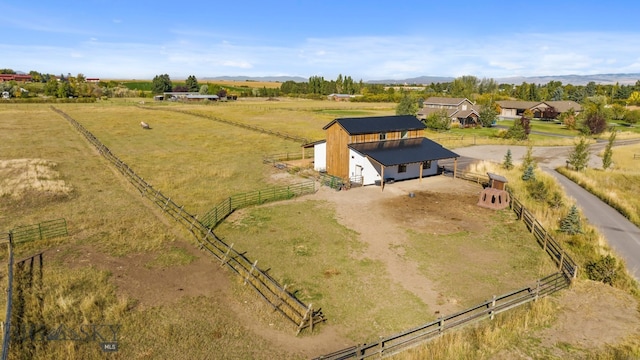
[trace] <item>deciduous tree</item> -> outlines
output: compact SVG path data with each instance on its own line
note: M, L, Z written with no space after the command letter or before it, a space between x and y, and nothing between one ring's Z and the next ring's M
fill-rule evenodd
M581 137L578 143L576 143L574 148L572 152L570 153L569 157L568 162L575 170L580 171L587 167L590 156L589 150L588 148L588 144L585 138Z
M155 94L161 94L165 92L171 92L173 87L170 78L168 74L165 74L161 75L157 75L153 78L152 83L152 92Z

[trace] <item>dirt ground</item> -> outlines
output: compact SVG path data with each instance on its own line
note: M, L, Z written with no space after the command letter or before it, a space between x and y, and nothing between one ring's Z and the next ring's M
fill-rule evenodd
M403 256L401 245L408 240L404 229L410 227L442 234L464 230L473 231L482 227L482 214L488 210L475 205L482 189L480 185L444 176L437 176L418 180L404 181L386 185L384 189L376 185L337 191L322 186L317 193L291 201L325 200L335 204L338 221L360 234L360 240L369 244L363 256L386 263L389 278L417 296L437 313L447 314L462 310L455 299L447 297L435 290L434 282L420 273L417 266ZM71 259L71 266L92 265L112 272L114 281L120 291L139 301L137 306L146 307L174 303L184 296L210 296L223 294L229 301L230 307L249 330L278 346L305 357L319 356L354 344L340 336L340 330L329 325L323 326L320 333L312 336L296 337L293 331L285 332L263 326L255 322L248 308L238 303L230 294L230 275L213 260L209 254L198 251L194 245L186 241L172 244L185 249L198 258L188 265L174 266L162 271L162 276L158 276L157 270L144 267L153 258L147 254L137 254L116 258L97 253L88 247L77 249L78 255ZM638 305L632 297L602 284L578 282L576 286L564 291L558 299L563 309L555 325L537 335L541 339L541 346L552 348L561 343L588 349L594 349L619 341L629 334L640 331ZM276 181L291 175L278 173ZM419 201L427 196L432 201ZM607 308L603 312L603 302Z

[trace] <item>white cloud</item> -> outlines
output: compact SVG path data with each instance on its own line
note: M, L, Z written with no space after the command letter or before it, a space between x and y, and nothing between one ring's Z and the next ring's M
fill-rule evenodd
M92 36L89 41L67 46L12 45L0 43L4 65L22 71L34 70L55 73L82 73L88 76L146 78L165 73L179 78L193 74L199 77L223 75L239 75L260 76L273 75L324 76L331 79L340 74L351 76L355 79L396 79L426 75L495 77L640 72L640 57L636 54L640 44L640 36L633 33L596 33L508 34L498 37L475 39L457 39L438 36L379 36L312 38L297 43L283 44L244 38L240 36L232 38L211 32L173 32L174 38L155 37L147 42L124 43L101 41Z

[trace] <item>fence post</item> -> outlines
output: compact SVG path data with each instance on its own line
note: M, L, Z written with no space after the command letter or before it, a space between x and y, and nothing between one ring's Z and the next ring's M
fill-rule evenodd
M535 292L534 301L537 301L539 297L540 285L540 279L538 279L536 283L536 288Z
M168 204L170 200L170 198L168 198L167 201L163 207L162 210L165 211L166 207Z
M43 239L42 232L41 223L38 223L39 237L40 241L41 240Z
M559 271L562 271L563 264L564 258L564 249L562 249L561 254L559 265Z
M444 320L443 318L440 318L439 323L439 329L438 327L439 333L443 333L445 329L444 328L445 325Z
M494 313L493 308L495 308L496 299L496 295L493 295L493 300L491 304L490 319L493 320L494 318Z
M256 267L258 260L256 260L253 264L250 270L245 278L244 284L246 285L247 282L249 277L252 275L252 272Z
M547 251L547 240L549 237L549 233L545 231L544 236L544 243L542 247L542 249L543 251Z
M5 321L3 325L3 337L2 356L2 360L6 360L8 358L9 344L10 330L10 326L12 303L12 293L13 271L13 263L12 240L13 236L12 232L9 232L8 237L8 276L7 295L6 314Z
M535 230L536 222L535 218L534 220L533 218L531 228L531 233L533 234Z
M225 265L227 256L228 256L232 249L234 245L234 243L232 243L225 254L221 260L221 266L223 266Z

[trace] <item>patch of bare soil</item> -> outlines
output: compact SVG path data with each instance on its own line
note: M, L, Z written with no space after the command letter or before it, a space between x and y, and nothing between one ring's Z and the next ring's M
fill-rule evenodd
M186 251L195 257L194 261L185 265L172 265L168 268L149 266L158 254L146 253L131 254L120 257L115 257L98 252L88 246L74 247L73 252L68 253L63 249L53 254L71 267L79 268L92 266L100 270L106 270L112 273L111 281L117 286L118 292L137 300L137 307L141 309L149 307L172 304L178 301L182 296L213 296L228 292L229 286L229 279L208 254L201 252L194 247L180 242L172 244Z
M553 326L542 331L539 335L542 341L540 345L553 349L554 355L563 358L568 356L556 345L568 345L589 351L603 348L607 344L615 345L631 334L637 334L640 330L640 318L637 301L630 295L603 283L585 280L575 282L570 289L563 291L560 295L561 310L557 320Z
M7 196L16 199L21 199L26 192L34 192L59 196L68 195L73 189L60 179L60 175L54 168L58 165L54 162L42 159L13 159L11 160L0 160L0 197Z

